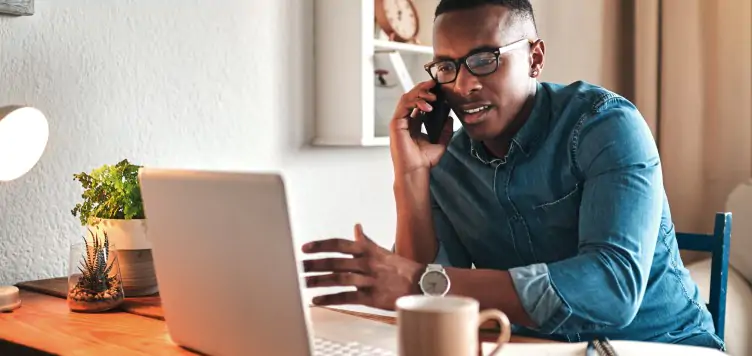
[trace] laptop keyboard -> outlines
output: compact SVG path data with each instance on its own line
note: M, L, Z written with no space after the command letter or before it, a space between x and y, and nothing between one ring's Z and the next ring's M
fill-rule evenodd
M322 338L316 337L314 339L314 355L317 356L398 356L391 351L372 346L361 344L357 342L351 342L343 343Z

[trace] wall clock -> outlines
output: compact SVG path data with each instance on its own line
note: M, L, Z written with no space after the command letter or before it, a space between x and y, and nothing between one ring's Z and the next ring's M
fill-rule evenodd
M412 0L375 0L375 15L377 24L389 37L391 41L411 43L417 43L416 39L419 29L419 22L418 13Z

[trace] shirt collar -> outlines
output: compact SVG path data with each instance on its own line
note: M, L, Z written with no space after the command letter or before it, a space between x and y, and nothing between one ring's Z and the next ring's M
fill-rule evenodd
M528 157L537 145L545 138L550 120L550 101L549 94L540 82L536 82L537 88L533 108L528 119L512 139L512 142ZM480 141L470 139L470 154L485 164L498 163L505 163L507 157L501 158L493 158L488 154Z

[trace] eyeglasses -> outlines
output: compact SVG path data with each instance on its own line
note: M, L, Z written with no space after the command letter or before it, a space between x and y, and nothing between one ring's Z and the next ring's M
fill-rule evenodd
M498 69L500 55L507 52L527 44L531 44L535 41L528 39L522 39L493 50L483 50L475 51L461 58L455 60L447 59L442 59L434 61L425 65L424 68L432 78L439 84L447 84L455 81L459 72L460 67L463 63L470 73L476 76L483 76L492 74Z

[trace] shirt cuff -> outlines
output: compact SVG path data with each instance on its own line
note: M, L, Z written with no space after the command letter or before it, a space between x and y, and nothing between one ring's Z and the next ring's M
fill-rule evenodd
M515 289L523 307L537 326L536 330L542 333L550 334L556 332L572 314L572 311L568 304L561 298L550 280L548 266L542 263L519 267L516 267L509 270Z

